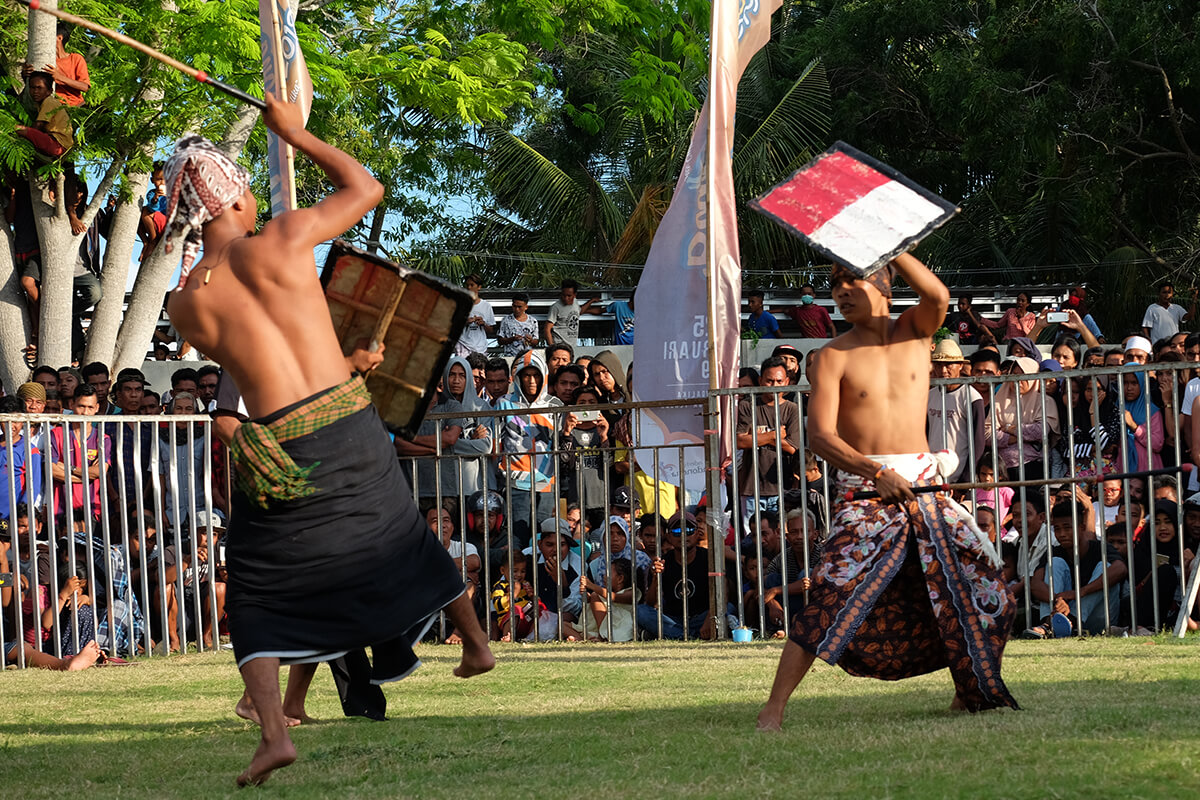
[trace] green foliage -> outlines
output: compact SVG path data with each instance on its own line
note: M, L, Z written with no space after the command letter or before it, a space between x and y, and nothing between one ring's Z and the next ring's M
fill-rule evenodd
M447 237L458 244L465 236L473 249L503 255L484 268L504 285L558 280L564 273L606 284L627 285L637 281L639 270L606 268L606 263L642 265L681 168L707 81L707 2L601 4L586 21L569 15L573 4L563 4L562 36L555 50L541 55L552 68L555 102L544 104L535 117L488 129L483 205L471 228ZM778 39L752 61L739 88L734 145L735 190L740 204L761 192L826 146L829 101L824 69L818 60L801 61L789 40L789 25L778 25ZM764 219L746 212L739 221L744 265L789 266L806 258L798 242ZM547 252L559 255L554 270L545 269Z

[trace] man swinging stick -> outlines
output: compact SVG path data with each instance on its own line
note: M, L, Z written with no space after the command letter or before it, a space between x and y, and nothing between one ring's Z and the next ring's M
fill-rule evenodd
M996 554L965 511L942 494L913 494L913 483L938 483L955 468L929 453L924 424L929 387L931 336L945 317L950 295L941 281L913 256L905 254L865 279L840 266L831 275L833 298L852 329L821 349L813 368L808 428L812 448L838 470L838 497L854 490L876 490L879 499L844 501L834 518L808 605L795 622L780 661L767 704L757 718L760 730L779 730L788 699L818 656L854 675L896 680L949 667L957 691L951 708L974 711L1016 705L1000 676L1000 661L1017 605L1002 579ZM897 271L919 296L919 303L892 321L889 316L892 276Z
M465 678L491 669L495 663L453 562L413 506L389 441L360 377L351 376L334 331L313 258L313 247L344 232L380 201L383 188L353 158L305 131L298 107L268 97L263 118L268 127L323 169L336 190L315 206L278 215L255 234L257 203L245 171L201 136L181 138L166 167L169 202L167 235L185 232L180 284L167 305L172 322L184 338L222 364L241 390L251 420L239 425L230 416L218 419L218 434L230 441L236 487L226 549L228 572L227 607L232 644L249 697L261 720L261 743L238 784L257 784L297 757L286 727L277 681L280 664L304 665L292 671L287 693L300 707L317 663L368 646L373 647L372 683L401 679L420 664L411 648L443 607L464 640L462 660L454 674ZM194 264L202 242L205 256Z

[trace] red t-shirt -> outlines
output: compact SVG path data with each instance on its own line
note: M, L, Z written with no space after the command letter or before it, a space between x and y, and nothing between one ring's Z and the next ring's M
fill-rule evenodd
M69 52L64 57L57 59L56 64L58 68L72 80L84 82L90 82L87 64L80 53ZM66 105L75 107L82 106L84 102L83 93L76 89L62 85L56 85L55 92Z

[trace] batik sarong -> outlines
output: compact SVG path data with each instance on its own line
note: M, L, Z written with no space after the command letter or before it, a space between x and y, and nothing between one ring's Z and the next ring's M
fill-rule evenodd
M252 448L239 447L240 431L231 450L239 475L227 540L227 602L231 639L239 667L254 658L276 657L286 664L331 660L368 645L373 651L372 683L400 679L420 665L412 649L441 610L465 590L452 559L417 511L382 422L366 398L361 379L357 378L252 422Z
M1017 705L1000 676L1001 659L1017 606L1004 582L995 550L962 507L939 493L923 493L905 506L883 503L880 499L844 500L836 512L806 608L793 625L791 639L803 648L852 675L897 680L949 667L959 700L971 711ZM938 483L938 462L930 453L898 456L869 456L918 484ZM843 499L849 492L874 489L873 482L840 472L836 493Z

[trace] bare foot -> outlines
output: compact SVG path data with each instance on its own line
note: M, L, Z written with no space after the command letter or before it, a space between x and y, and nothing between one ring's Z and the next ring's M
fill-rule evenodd
M298 713L294 713L285 708L284 712L286 728L296 727L302 724L306 724L310 725L319 723L319 721L311 717L302 709Z
M512 640L511 634L505 633L500 640L502 642L511 642Z
M66 670L69 671L78 671L86 669L93 666L100 657L101 652L97 642L93 639L83 646L79 652L68 660Z
M968 710L966 705L959 696L956 695L950 705L950 710L953 711L964 712Z
M235 706L235 715L261 726L261 721L252 701L244 694ZM296 727L305 722L309 724L317 722L303 713L299 716L292 715L284 711L285 726L289 728Z
M466 678L487 672L495 667L495 659L486 643L475 645L464 643L462 659L459 666L455 668L453 672L457 677Z
M285 736L282 740L270 746L266 741L261 741L249 766L237 779L237 784L241 786L260 785L266 781L274 770L287 766L294 762L296 758L296 751L291 741Z
M446 638L444 644L462 644L463 640L456 631Z
M756 725L756 730L762 732L781 732L782 718L783 717L782 708L776 710L769 704L758 714Z

